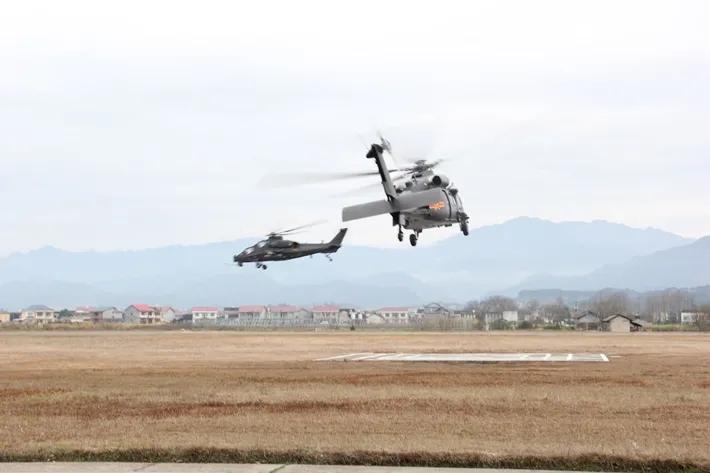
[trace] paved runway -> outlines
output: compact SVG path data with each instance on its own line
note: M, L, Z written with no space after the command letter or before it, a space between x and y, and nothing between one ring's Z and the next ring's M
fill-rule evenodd
M418 362L461 362L484 363L515 362L609 362L609 358L605 354L597 353L445 353L419 354L397 353L376 353L364 352L362 353L353 353L321 358L315 361L395 361Z
M566 473L561 471L495 469L455 468L405 467L336 466L332 465L291 465L241 464L194 464L172 463L130 463L88 462L61 462L39 463L0 463L0 473L126 473L137 472L160 473L311 473L460 473Z

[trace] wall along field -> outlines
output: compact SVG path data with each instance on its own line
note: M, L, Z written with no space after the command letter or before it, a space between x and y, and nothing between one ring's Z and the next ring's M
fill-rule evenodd
M648 333L628 334L572 333L253 333L217 331L0 331L0 460L60 458L201 460L208 461L299 461L474 465L585 466L664 469L663 464L710 470L710 336L701 334ZM593 352L611 355L611 363L523 363L485 364L313 361L318 358L358 352Z

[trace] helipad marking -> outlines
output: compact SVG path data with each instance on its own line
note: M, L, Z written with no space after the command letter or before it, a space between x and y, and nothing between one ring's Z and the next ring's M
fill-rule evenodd
M477 362L481 363L506 362L609 362L609 358L604 353L428 353L419 354L413 353L356 353L318 359L315 361L401 361L424 362Z
M322 358L315 361L328 361L351 357L359 355L367 355L372 353L370 352L365 352L361 353L354 353L342 355L338 355L332 357Z

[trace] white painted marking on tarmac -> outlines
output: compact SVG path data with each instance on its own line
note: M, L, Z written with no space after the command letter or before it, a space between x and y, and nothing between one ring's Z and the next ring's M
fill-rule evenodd
M371 352L364 352L360 353L352 353L343 355L339 355L325 358L321 358L314 361L328 361L351 357L361 355L368 355L373 353Z
M321 359L315 361L333 361L337 360L350 361L400 361L423 362L477 362L481 363L494 362L609 362L609 358L605 354L599 353L418 353L356 353Z

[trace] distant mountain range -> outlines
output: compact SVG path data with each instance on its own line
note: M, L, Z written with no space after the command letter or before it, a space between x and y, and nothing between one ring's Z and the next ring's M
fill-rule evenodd
M334 257L333 263L317 257L272 264L267 271L229 266L231 255L259 238L190 246L174 246L136 251L70 252L50 247L12 255L0 261L0 307L15 309L31 304L40 303L61 307L104 304L122 306L137 302L174 305L180 307L204 304L229 305L289 302L302 305L327 302L368 307L385 305L416 304L433 300L462 302L494 292L544 288L593 289L610 286L647 288L710 283L708 259L710 239L691 240L656 229L638 229L605 221L556 223L540 219L521 217L499 224L473 229L468 237L458 235L428 246L381 249L346 245Z
M518 285L508 290L507 293L516 292L521 289L544 288L556 288L570 290L593 290L605 287L628 288L641 291L646 291L669 287L689 288L706 285L710 280L710 235L688 244L635 257L623 263L605 265L584 275L572 276L561 276L539 275L528 278Z

